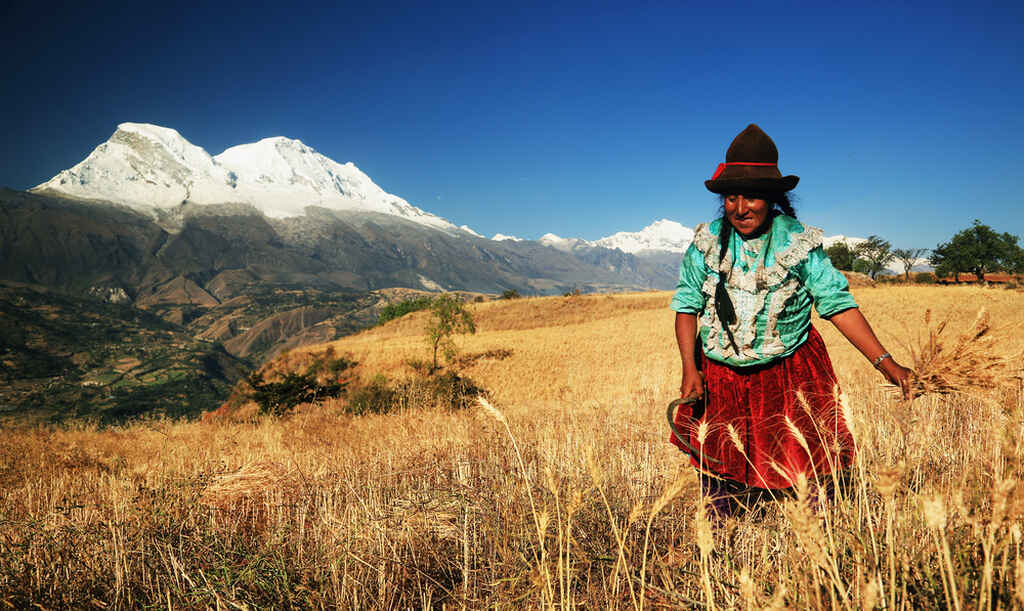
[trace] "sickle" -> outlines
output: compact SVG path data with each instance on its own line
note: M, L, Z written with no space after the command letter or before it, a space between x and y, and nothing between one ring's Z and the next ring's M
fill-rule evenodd
M678 398L669 403L667 411L667 417L672 433L676 440L683 444L690 454L699 462L703 461L711 463L722 464L721 460L706 455L691 445L688 441L686 436L675 425L674 418L677 408L682 405L691 404L695 403L700 397L698 395L685 398Z

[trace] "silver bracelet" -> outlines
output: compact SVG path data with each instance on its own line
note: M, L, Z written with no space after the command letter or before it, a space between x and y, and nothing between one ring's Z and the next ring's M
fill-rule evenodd
M872 363L873 367L877 369L881 362L887 358L892 358L891 353L885 352L875 359Z

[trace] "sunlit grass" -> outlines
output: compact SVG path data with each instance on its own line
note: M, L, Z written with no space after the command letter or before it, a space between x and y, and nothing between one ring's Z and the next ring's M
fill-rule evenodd
M629 295L531 299L473 304L478 334L457 338L464 355L510 349L509 358L477 358L462 371L491 392L489 403L460 411L426 408L357 417L341 415L341 399L302 408L290 419L237 422L154 422L113 430L6 429L0 451L0 602L10 606L315 607L380 608L490 607L599 608L1010 608L1024 604L1024 559L1019 552L1024 506L1024 425L1019 380L1007 373L986 388L968 387L903 403L882 386L879 374L825 321L815 321L834 358L859 456L835 503L813 510L811 488L798 486L796 496L716 528L701 515L697 478L668 441L663 409L679 388L679 364L666 292ZM998 289L899 287L857 290L864 311L896 358L910 365L927 308L956 328L970 328L981 305L990 313L994 351L1019 352L1024 342L1009 326L1024 320L1024 293ZM407 360L427 357L423 314L414 314L332 345L356 359L366 375L412 376ZM274 365L282 369L308 358L296 352Z

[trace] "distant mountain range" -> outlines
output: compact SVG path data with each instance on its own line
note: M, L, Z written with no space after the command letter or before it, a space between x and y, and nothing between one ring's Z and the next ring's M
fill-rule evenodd
M412 205L400 197L385 192L351 162L340 164L296 140L278 136L232 147L215 156L189 142L174 129L148 124L122 123L108 141L98 146L82 162L57 174L50 180L33 188L32 192L82 200L120 204L173 224L184 206L243 204L272 219L306 216L309 206L332 211L385 213L453 235L486 239L467 225L457 226L450 221ZM586 248L616 249L629 254L683 252L692 239L693 229L664 218L636 232L625 231L593 241L545 234L537 242L566 253ZM498 233L490 239L499 242L523 242L522 238ZM826 246L842 239L853 245L863 238L826 237Z
M693 231L669 220L658 221L641 232L617 234L597 241L563 240L549 234L537 242L500 235L491 240L385 192L352 163L339 164L296 140L271 138L230 148L214 157L173 130L148 124L124 123L83 161L30 190L30 195L7 192L6 199L20 202L8 211L7 232L20 205L21 222L43 223L36 210L42 207L64 220L35 235L45 246L42 251L11 236L2 245L10 252L6 277L22 282L36 282L47 276L63 276L79 290L130 296L131 300L184 273L212 279L225 270L250 268L262 282L268 267L276 277L301 274L318 286L365 290L394 286L436 290L495 292L512 289L525 294L546 294L575 290L629 290L670 287L674 284L677 264L664 255L683 251ZM154 250L138 245L131 255L117 253L118 264L146 269L115 273L97 260L95 250L107 237L117 243L134 242L140 231L159 244ZM46 265L38 257L60 251L69 259L68 265ZM76 227L97 227L97 220L105 216L102 231L82 237ZM72 275L76 262L89 261ZM133 237L114 235L122 228Z
M120 204L160 219L173 218L182 206L238 203L250 206L269 218L303 217L310 206L331 211L384 213L453 234L465 233L478 238L484 237L465 225L458 227L447 220L412 205L400 197L386 193L352 163L339 164L298 141L278 136L232 147L215 156L190 143L175 130L150 124L122 123L108 141L98 146L81 162L30 190L35 193L81 200ZM580 247L600 247L634 253L649 251L682 252L692 238L692 230L672 221L660 220L639 232L623 232L591 242L547 234L538 242L565 251ZM497 234L492 241L523 241L518 238Z

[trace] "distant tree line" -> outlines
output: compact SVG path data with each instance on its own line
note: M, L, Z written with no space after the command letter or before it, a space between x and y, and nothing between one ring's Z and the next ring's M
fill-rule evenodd
M867 274L874 279L892 261L898 258L902 261L906 260L910 263L905 263L905 274L909 277L910 268L914 265L918 257L926 251L922 249L901 249L893 250L890 242L877 235L871 235L865 240L857 244L852 248L846 242L838 242L829 247L826 251L832 262L833 266L840 270Z
M958 282L960 273L973 273L978 282L983 282L984 274L993 272L1024 273L1024 250L1018 244L1018 236L1007 233L999 233L975 219L973 226L958 232L949 242L941 243L933 250L931 262L940 277L953 276Z
M868 274L873 279L893 261L898 261L903 268L905 280L910 281L910 270L923 259L933 266L937 277L954 277L957 282L961 273L972 273L979 282L983 282L986 273L1003 272L1015 274L1024 273L1024 249L1018 245L1019 237L1005 232L1000 234L976 219L972 226L955 234L950 241L938 244L927 258L928 248L903 248L893 249L890 242L879 236L872 235L852 248L844 242L838 242L825 250L836 269Z

